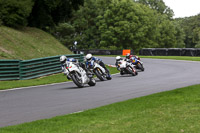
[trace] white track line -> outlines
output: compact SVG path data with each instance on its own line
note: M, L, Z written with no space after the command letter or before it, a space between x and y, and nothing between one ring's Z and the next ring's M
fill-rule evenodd
M12 91L17 90L27 89L41 87L50 86L63 84L70 83L74 81L68 81L66 82L56 83L43 85L33 86L23 87L10 89L2 90L0 90L0 92ZM115 73L117 74L113 74L111 75L116 75L120 73Z

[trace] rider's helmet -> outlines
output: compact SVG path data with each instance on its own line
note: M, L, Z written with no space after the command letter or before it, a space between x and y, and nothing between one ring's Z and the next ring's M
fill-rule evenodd
M116 57L116 61L118 61L122 58L119 56L118 56Z
M126 59L129 59L130 57L130 53L127 53L126 55Z
M86 59L89 63L90 62L92 58L92 54L88 54L86 55Z
M60 60L61 64L65 63L67 59L67 57L63 55L61 57L60 55Z

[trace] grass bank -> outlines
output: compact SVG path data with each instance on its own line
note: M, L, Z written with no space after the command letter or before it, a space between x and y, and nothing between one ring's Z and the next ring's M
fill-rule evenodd
M0 90L10 89L13 88L26 87L31 86L42 85L56 83L66 82L69 81L63 73L59 73L59 74L52 75L39 78L35 79L26 80L22 80L6 81L0 81ZM107 67L110 71L111 74L118 73L117 69L112 67L108 67L107 65Z
M85 111L84 112L60 116L49 119L40 120L28 123L2 128L0 128L1 133L38 133L40 132L45 133L148 133L166 133L171 132L175 133L182 132L192 132L196 133L200 131L200 125L199 127L200 119L200 85L195 85L187 87L178 89L172 91L164 92L147 96L134 99L105 106Z
M0 59L23 59L21 60L28 59L44 57L59 55L64 54L72 54L72 52L67 48L63 45L51 35L39 29L35 28L26 27L22 29L18 30L11 28L3 26L0 26Z

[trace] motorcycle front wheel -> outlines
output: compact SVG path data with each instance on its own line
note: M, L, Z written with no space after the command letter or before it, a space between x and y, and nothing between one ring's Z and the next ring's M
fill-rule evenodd
M97 77L98 78L102 81L105 81L106 79L101 71L102 70L96 69L95 68L94 72Z
M144 70L143 64L139 63L138 62L138 67L141 71L145 71Z
M79 77L81 76L77 73L73 73L72 75L71 73L71 78L74 83L80 88L84 87L84 85Z

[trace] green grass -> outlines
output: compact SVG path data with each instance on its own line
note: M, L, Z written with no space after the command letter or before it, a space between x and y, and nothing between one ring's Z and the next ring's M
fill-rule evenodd
M60 73L61 74L57 74L48 76L35 79L25 80L21 80L5 81L0 81L0 90L10 89L13 88L26 87L30 86L43 85L47 84L56 83L64 82L68 81L64 74Z
M0 81L0 90L10 89L13 88L26 87L31 86L42 85L56 83L65 82L69 81L63 73L59 73L61 74L57 74L48 76L35 79L26 80L22 80L6 81ZM110 71L111 74L117 73L119 72L116 68L110 67L107 66L107 67Z
M181 60L196 61L200 61L200 57L186 56L147 56L137 55L142 58L146 58L161 59L166 59ZM126 56L118 55L95 55L98 56L103 56L110 57L114 57L119 56L124 57Z
M142 58L147 58L160 59L167 59L180 60L196 61L200 61L200 57L185 56L184 56L138 56Z
M55 118L40 120L36 121L8 127L0 128L0 133L41 133L39 132L46 133L177 133L181 132L192 133L198 133L200 130L200 85L196 85L183 88L151 95L130 100L109 105L85 111L84 112L54 117Z
M18 30L3 26L0 26L0 59L23 59L21 60L28 59L44 57L59 55L64 54L72 54L72 52L67 48L63 45L51 35L41 30L36 28L32 28L28 27Z
M165 59L180 60L195 61L200 61L200 57L186 56L145 56L137 55L141 58L146 58L161 59ZM114 57L119 56L124 57L126 56L118 55L95 55L98 56L103 56L110 57Z

